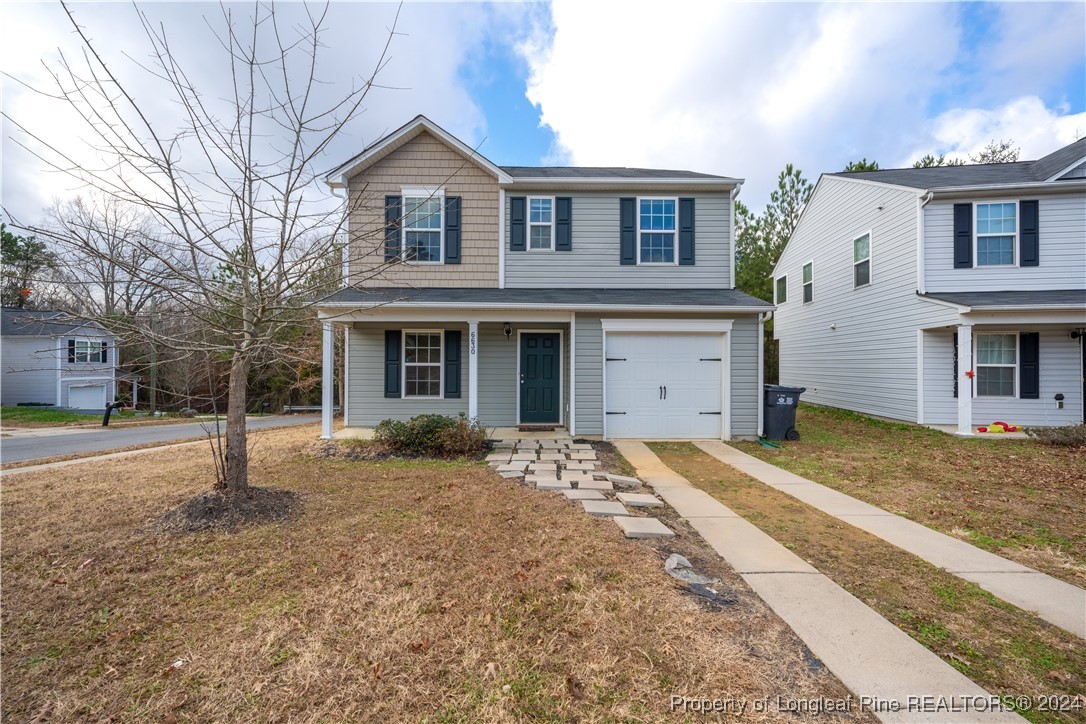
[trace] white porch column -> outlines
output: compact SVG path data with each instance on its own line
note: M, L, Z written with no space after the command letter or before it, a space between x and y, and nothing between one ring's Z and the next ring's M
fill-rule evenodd
M569 418L567 422L567 428L571 437L576 437L576 312L570 312L570 330L569 355L570 359L569 370Z
M333 434L334 392L334 334L332 322L323 322L323 329L322 392L322 431L321 438L326 439L331 439Z
M468 357L469 377L468 384L469 388L468 395L468 416L470 420L478 420L478 355L479 340L478 333L478 320L468 322L469 329L468 340Z
M957 434L965 436L972 436L972 413L973 377L965 373L973 371L972 350L972 324L959 324L958 329L958 425Z

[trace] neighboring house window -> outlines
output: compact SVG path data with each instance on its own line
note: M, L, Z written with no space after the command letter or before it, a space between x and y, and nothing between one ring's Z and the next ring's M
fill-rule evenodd
M1017 203L986 203L976 205L976 257L978 266L1015 265L1014 249L1017 232Z
M553 218L554 198L529 198L529 228L528 249L533 250L553 250L554 229Z
M776 279L775 294L775 300L776 304L784 304L787 300L787 277L786 275Z
M404 397L442 397L442 332L404 331Z
M108 347L104 348L102 342L96 340L82 339L76 339L74 340L74 346L69 347L68 363L107 363L107 351Z
M976 354L976 396L1014 397L1018 355L1017 350L1018 334L978 334Z
M405 194L403 198L403 235L402 254L405 261L424 263L442 263L442 235L443 227L442 216L443 196L438 193L419 193L415 195Z
M639 200L639 264L674 264L676 260L676 219L677 199L644 198Z
M870 234L868 233L854 240L854 286L856 288L870 284L871 280L871 253Z
M802 270L803 292L803 303L809 303L813 301L813 261L804 265Z

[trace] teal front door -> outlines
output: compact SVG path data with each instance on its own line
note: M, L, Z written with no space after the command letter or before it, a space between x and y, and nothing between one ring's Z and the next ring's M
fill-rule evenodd
M560 420L560 374L560 335L556 333L523 333L520 338L520 424L558 424Z

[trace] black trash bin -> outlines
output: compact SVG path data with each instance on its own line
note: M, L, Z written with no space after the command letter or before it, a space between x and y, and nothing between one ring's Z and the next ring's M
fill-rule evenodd
M806 388L789 387L785 386L766 384L764 388L764 437L768 440L799 440L800 436L795 426L796 414L801 393L805 392Z

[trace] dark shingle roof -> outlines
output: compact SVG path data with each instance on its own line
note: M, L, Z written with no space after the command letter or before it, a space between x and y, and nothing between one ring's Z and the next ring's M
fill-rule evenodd
M65 334L77 329L88 326L97 326L92 322L80 322L67 313L55 310L27 310L14 307L3 307L0 313L0 336L19 336L46 337ZM65 322L49 321L53 319L69 320Z
M538 167L518 166L501 166L502 170L514 178L605 178L628 179L659 178L734 180L728 177L683 170L653 169L618 167L589 167L549 166Z
M857 178L884 183L924 189L932 189L992 185L1001 185L1042 182L1086 156L1086 138L1082 138L1038 160L1011 163L932 167L919 169L909 168L850 173L841 172L828 175L850 178Z
M923 298L929 298L975 308L996 307L1041 307L1078 308L1082 310L1086 319L1086 289L1072 290L1003 291L961 292L935 292L919 295Z
M752 312L770 309L772 305L738 290L726 289L660 289L632 288L628 289L592 288L557 289L553 288L532 289L460 288L359 288L349 287L341 290L316 302L317 307L327 304L356 304L365 306L394 303L451 305L468 307L473 304L489 306L505 305L509 307L540 308L560 308L634 306L640 307L669 306L750 308Z

